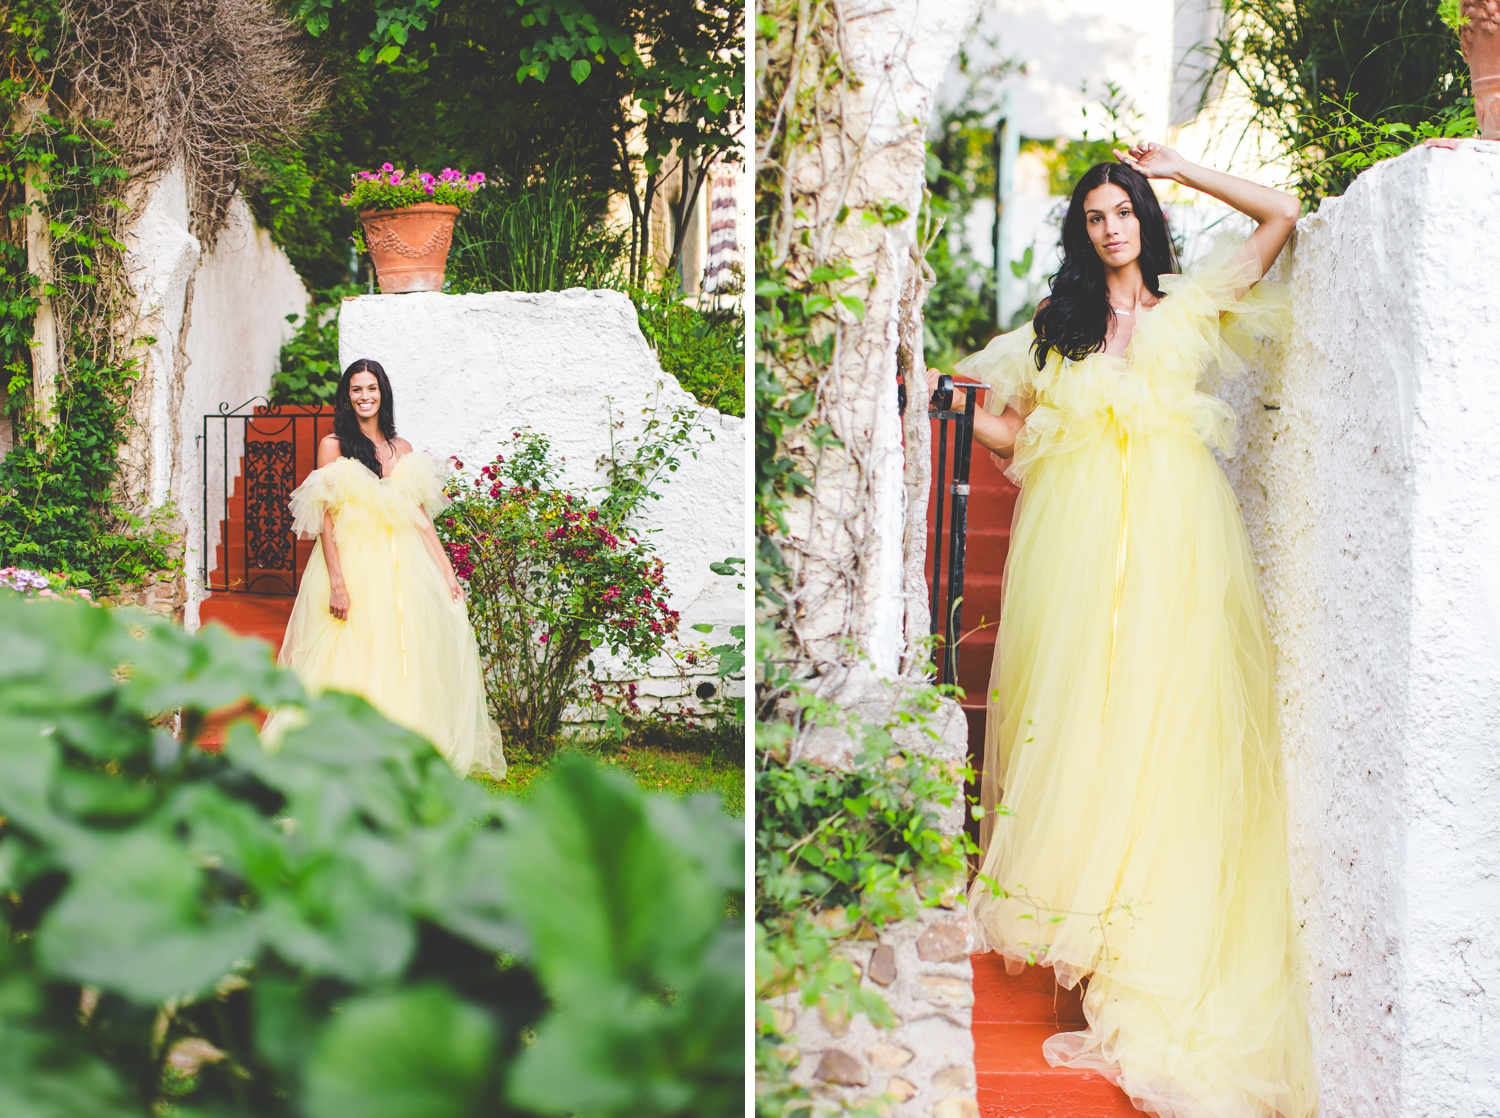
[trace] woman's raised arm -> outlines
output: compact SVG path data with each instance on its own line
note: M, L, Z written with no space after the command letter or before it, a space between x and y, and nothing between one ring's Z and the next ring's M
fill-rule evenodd
M1268 271L1291 235L1300 214L1300 203L1294 195L1191 163L1174 150L1152 142L1141 142L1127 152L1115 151L1116 157L1149 177L1169 179L1216 198L1256 221L1256 228L1246 243L1246 249L1259 265L1256 280Z

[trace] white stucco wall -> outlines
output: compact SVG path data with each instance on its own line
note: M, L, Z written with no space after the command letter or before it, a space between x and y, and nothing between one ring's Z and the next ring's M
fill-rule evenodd
M380 361L391 380L398 430L402 436L441 459L456 455L470 474L494 458L513 430L525 425L548 435L573 484L590 488L604 480L596 461L608 452L610 414L624 423L616 435L633 436L642 431L646 409L696 403L659 364L638 326L634 305L619 292L574 290L557 293L492 293L456 296L431 293L346 298L340 313L340 362L345 366L362 356ZM708 564L733 556L747 558L745 487L747 460L744 420L701 408L702 431L696 459L689 458L661 489L662 500L648 503L643 520L666 567L673 608L681 612L681 638L686 644L726 642L729 626L746 624L745 596L736 579L714 574ZM640 685L643 697L675 700L684 690L676 671L662 661ZM716 626L707 637L689 628L699 622Z
M209 454L211 492L222 492L221 426L210 425L210 446L200 445L204 415L217 412L221 403L232 408L268 392L281 347L295 330L285 316L304 313L310 297L287 257L256 224L242 197L232 200L226 224L208 253L191 231L186 180L178 166L140 188L130 201L136 212L125 237L127 274L139 301L136 337L155 339L144 347L143 374L135 393L133 412L140 424L124 454L128 473L153 505L174 501L184 530L186 599L183 622L191 629L198 625L203 550L203 460ZM217 504L210 511L208 554L211 566L222 510ZM237 470L239 445L229 447L230 474Z
M1294 245L1277 267L1295 299L1295 328L1289 340L1266 351L1260 375L1229 389L1242 420L1244 449L1230 467L1257 554L1276 649L1289 801L1293 896L1302 925L1312 1020L1323 1084L1322 1113L1347 1118L1449 1118L1500 1114L1500 1030L1500 645L1500 144L1473 143L1458 151L1420 149L1372 169L1300 224Z

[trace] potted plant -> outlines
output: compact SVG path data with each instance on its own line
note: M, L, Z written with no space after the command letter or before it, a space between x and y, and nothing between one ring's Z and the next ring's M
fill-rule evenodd
M1463 55L1470 68L1471 83L1480 140L1500 140L1500 0L1439 0L1439 15L1447 25L1458 32Z
M386 162L378 171L359 172L352 177L351 191L341 197L342 204L357 208L363 231L355 236L360 248L370 254L382 293L441 291L455 219L486 181L482 172L469 175L445 167L437 176L415 168L409 173Z

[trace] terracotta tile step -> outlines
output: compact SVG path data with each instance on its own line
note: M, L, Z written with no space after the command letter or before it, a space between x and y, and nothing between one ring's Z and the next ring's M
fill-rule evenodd
M279 649L294 600L291 596L219 592L212 595L200 605L200 622L204 624L217 623L240 635L258 637L271 644L274 655Z
M1079 989L1067 990L1057 984L1049 967L1029 966L1017 975L1007 974L1003 957L993 951L971 955L975 1000L973 1016L974 1023L1024 1023L1062 1026L1058 1031L1085 1024Z
M1048 1066L1040 1051L1044 1040L1058 1030L1049 1025L1023 1024L974 1024L977 1098L981 1118L1139 1118L1140 1113L1120 1090L1097 1072Z

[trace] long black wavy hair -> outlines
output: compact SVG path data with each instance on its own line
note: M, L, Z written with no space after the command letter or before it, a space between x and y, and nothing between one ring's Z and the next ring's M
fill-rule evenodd
M1033 318L1035 334L1032 351L1039 370L1044 367L1051 350L1075 361L1104 347L1112 313L1106 291L1104 266L1087 232L1084 199L1101 184L1112 183L1125 190L1140 226L1141 248L1138 263L1145 285L1155 296L1162 297L1158 276L1179 271L1166 218L1146 176L1124 163L1111 162L1094 165L1080 179L1072 193L1062 229L1062 263L1052 279L1050 293Z
M344 370L335 393L334 432L339 442L341 455L358 460L379 477L383 474L374 443L362 430L350 397L350 383L354 374L367 371L376 378L380 393L380 403L377 415L377 423L383 437L388 441L394 439L396 432L393 417L393 403L391 387L385 371L379 362L369 359L357 359Z

